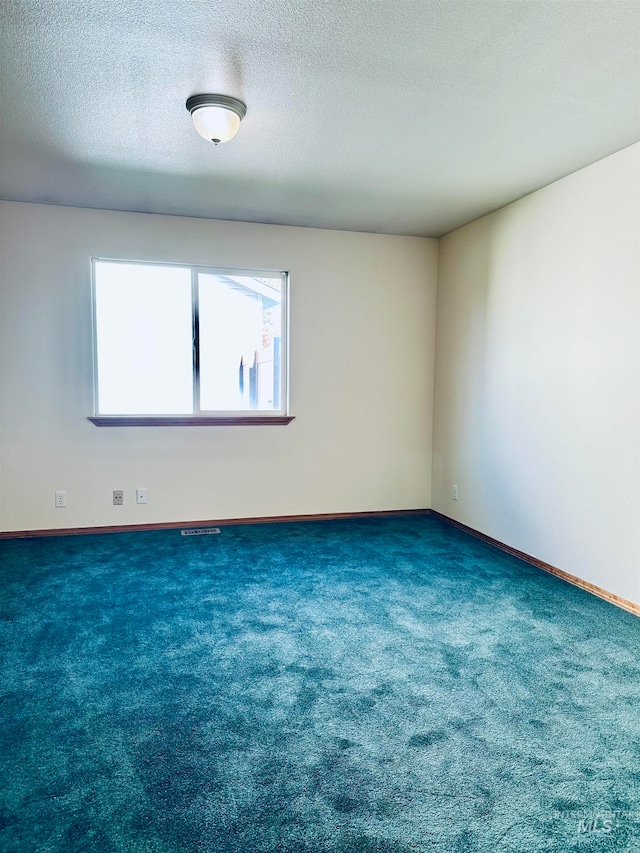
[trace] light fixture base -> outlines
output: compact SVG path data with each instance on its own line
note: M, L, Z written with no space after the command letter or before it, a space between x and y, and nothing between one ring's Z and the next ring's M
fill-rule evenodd
M230 110L236 114L241 120L245 117L247 109L245 104L240 100L230 96L214 94L200 94L191 96L186 100L186 108L192 115L195 110L200 108L209 106L220 107Z

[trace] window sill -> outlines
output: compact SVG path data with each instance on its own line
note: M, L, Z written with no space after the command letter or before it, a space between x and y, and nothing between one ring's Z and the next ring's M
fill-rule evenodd
M241 416L221 417L199 416L93 416L88 418L96 427L183 426L224 426L287 425L293 420L295 416L265 416Z

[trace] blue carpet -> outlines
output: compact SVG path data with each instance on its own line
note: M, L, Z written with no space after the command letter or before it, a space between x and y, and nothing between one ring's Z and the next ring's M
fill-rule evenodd
M248 853L472 853L560 853L640 850L640 620L428 516L221 528L221 535L187 538L174 531L1 541L1 745L0 849L7 852Z

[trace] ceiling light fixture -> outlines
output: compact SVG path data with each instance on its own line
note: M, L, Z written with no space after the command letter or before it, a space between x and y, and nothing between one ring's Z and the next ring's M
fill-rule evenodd
M186 108L191 114L197 132L205 139L212 142L216 145L230 140L236 135L241 121L246 113L246 105L241 101L230 96L211 94L202 94L189 97L186 102Z

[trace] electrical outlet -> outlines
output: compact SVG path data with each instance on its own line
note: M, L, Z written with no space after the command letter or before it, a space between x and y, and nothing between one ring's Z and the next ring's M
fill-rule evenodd
M66 491L55 491L55 508L62 508L66 507Z
M123 505L123 490L113 490L113 505Z
M458 499L458 485L454 484L452 488L452 499L457 501Z
M147 504L147 488L140 488L136 490L136 500L137 504Z

